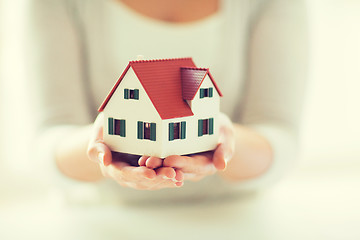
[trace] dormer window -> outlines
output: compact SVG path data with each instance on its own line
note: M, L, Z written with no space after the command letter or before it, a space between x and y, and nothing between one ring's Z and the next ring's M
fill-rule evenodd
M124 89L124 99L132 99L139 100L139 89Z
M213 88L201 88L200 91L200 98L204 98L207 97L211 98L213 95Z

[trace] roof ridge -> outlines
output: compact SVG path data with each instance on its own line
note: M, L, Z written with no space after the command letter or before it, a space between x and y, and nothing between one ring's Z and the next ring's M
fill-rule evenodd
M150 62L154 62L167 61L184 60L192 60L192 58L190 57L184 57L182 58L169 58L153 59L149 59L135 60L129 61L130 64L133 63Z
M200 70L209 71L209 68L194 67L180 67L181 69L196 70Z

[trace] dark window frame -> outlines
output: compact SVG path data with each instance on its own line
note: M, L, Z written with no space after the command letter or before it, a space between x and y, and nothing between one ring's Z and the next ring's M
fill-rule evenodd
M186 137L186 121L182 121L180 122L173 122L169 123L169 141L171 141L179 139L185 139Z
M214 133L214 118L207 118L205 119L199 119L198 122L198 137L200 137L204 135L213 135Z
M213 96L213 88L211 87L207 88L200 88L200 96L201 100L203 98L212 98Z
M156 141L156 123L152 123L148 122L138 121L137 127L138 131L137 136L138 139L144 139L154 141Z
M124 91L124 99L128 99L139 100L139 89L131 89L125 88Z
M126 137L126 120L124 119L120 119L108 118L108 134L111 135L115 135L123 137Z

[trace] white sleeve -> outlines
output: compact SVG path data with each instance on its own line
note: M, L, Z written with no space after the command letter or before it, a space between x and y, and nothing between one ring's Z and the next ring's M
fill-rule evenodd
M269 140L274 153L274 161L267 173L257 179L245 182L244 186L248 185L250 188L265 185L281 177L294 162L297 153L298 131L300 123L304 93L308 72L308 46L307 23L307 12L305 1L274 0L267 2L253 25L249 45L249 63L248 76L244 99L242 105L240 117L240 122L254 129Z
M59 139L67 135L74 128L91 122L84 83L84 74L82 49L78 31L71 16L71 10L70 1L60 0L34 0L30 2L27 14L28 19L27 24L28 33L27 50L27 64L29 81L34 108L34 116L38 125L37 129L38 134L35 148L34 159L43 172L49 172L46 176L59 174L55 164L54 153L54 149Z

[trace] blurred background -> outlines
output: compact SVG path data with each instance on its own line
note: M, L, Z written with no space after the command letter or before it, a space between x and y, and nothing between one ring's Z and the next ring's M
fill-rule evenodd
M215 239L215 236L223 236L224 231L236 231L247 239L360 239L360 160L360 0L309 0L310 44L310 82L306 101L302 127L301 156L296 169L291 173L289 177L259 197L252 197L235 206L241 218L220 216L222 229L211 233L207 239ZM50 194L44 179L34 177L42 169L34 169L28 157L30 153L29 145L34 131L34 122L27 97L29 89L23 60L24 48L23 41L26 36L23 23L26 6L26 0L1 0L0 5L0 135L0 239L19 239L23 236L49 236L60 229L67 229L58 235L59 239L65 237L71 239L96 239L106 235L106 240L118 235L114 233L120 223L127 228L126 233L122 232L124 239L145 239L146 235L137 235L129 229L136 231L138 213L144 214L144 221L153 221L152 215L156 210L143 209L121 210L117 207L111 208L98 207L84 210L81 206L64 206L56 192ZM170 221L179 224L180 220L160 213L158 219L162 224L170 229L175 230ZM204 205L190 209L181 208L176 214L185 218L187 214L196 212L199 216ZM119 223L103 227L93 220L90 213L94 214L102 221L115 220ZM219 203L217 210L212 208L208 214L218 215L220 211L227 212L229 207ZM197 217L197 221L206 223L199 226L203 234L208 231L209 219ZM130 215L129 219L116 219L126 211ZM97 225L95 233L87 232L83 229ZM183 231L193 231L194 226L184 224ZM24 231L20 233L15 230L19 220ZM54 216L58 216L55 225L48 223ZM157 234L150 226L147 232ZM237 228L229 223L237 223ZM42 223L46 228L39 227Z

